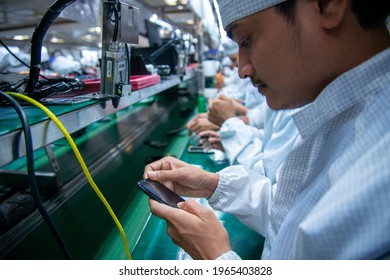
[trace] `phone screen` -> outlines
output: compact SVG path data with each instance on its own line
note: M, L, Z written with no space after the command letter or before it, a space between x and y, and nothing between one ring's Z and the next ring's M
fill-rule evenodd
M138 187L151 198L161 203L177 208L177 204L180 202L184 201L184 199L172 191L162 184L156 181L154 181L147 179L145 179L138 182L137 183Z

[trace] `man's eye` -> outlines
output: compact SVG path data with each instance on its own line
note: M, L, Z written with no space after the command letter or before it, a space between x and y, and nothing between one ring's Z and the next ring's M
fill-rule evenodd
M241 47L245 48L249 47L249 39L245 39L245 40L241 42Z

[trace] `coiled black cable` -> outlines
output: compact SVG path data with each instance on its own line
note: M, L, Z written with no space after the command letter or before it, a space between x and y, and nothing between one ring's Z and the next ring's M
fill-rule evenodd
M29 77L26 89L26 92L31 95L35 89L38 82L40 69L41 57L41 51L44 38L49 28L54 21L66 7L77 0L57 0L51 5L35 29L31 41L31 51L30 68Z

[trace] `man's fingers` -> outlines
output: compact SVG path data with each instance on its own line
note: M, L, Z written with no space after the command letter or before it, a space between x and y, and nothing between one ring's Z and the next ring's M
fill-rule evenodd
M213 215L213 214L212 210L200 204L194 200L192 199L188 199L184 202L182 202L178 204L179 209L181 209L196 216L202 220L203 220L203 217L211 215Z
M226 101L231 99L229 98L223 94L221 94L217 97L221 100L225 100Z
M168 221L172 218L169 218L176 215L175 212L179 211L178 210L177 208L174 208L170 206L163 204L152 199L149 199L149 203L150 209L153 215Z
M145 179L150 178L148 179L156 180L158 177L160 182L163 180L160 181L161 178L168 178L169 174L168 175L162 174L158 174L158 172L162 171L166 172L174 169L181 165L182 163L181 161L175 158L170 156L167 156L160 159L145 166L144 171L143 178Z

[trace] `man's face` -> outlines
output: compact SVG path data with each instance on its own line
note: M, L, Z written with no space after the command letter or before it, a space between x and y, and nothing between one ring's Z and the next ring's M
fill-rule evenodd
M298 5L295 23L289 22L284 16L276 12L274 8L270 8L237 21L229 26L232 37L239 45L239 74L241 78L249 77L262 94L265 95L268 105L273 109L282 109L299 107L313 101L318 95L324 86L321 82L320 67L318 67L317 54L322 52L317 52L318 45L315 28L310 27L310 15L305 15L308 11Z

